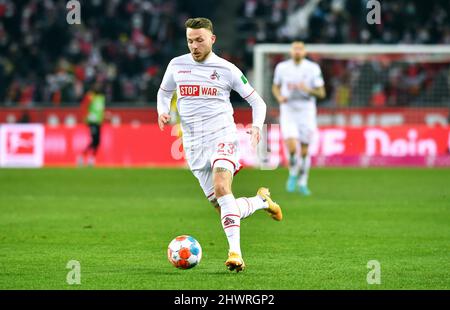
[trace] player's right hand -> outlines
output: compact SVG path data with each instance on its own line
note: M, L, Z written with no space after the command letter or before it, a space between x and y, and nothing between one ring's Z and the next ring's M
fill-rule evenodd
M170 115L166 113L162 113L158 118L158 124L161 131L163 131L166 123L167 124L170 121L171 117Z

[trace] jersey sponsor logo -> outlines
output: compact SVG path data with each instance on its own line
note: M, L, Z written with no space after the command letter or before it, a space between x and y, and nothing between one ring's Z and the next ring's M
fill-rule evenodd
M217 88L213 87L201 87L201 95L206 96L217 96L218 94Z
M243 84L247 84L248 82L247 78L243 75L242 74L241 79L243 83Z
M218 89L215 87L204 86L196 85L181 85L180 84L179 89L180 96L186 97L203 96L218 96Z
M200 86L198 85L180 85L179 87L181 96L199 96L200 92Z
M191 72L191 70L182 70L178 71L178 74L190 74Z

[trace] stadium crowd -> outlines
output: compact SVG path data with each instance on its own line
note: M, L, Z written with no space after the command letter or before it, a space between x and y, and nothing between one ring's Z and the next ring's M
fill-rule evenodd
M160 80L161 70L177 50L177 45L184 44L184 22L190 15L207 13L190 1L160 0L142 0L83 1L81 7L82 25L69 25L66 20L67 10L65 1L43 0L28 0L24 1L0 0L0 101L8 105L17 104L28 106L40 101L57 105L64 103L79 103L88 84L99 81L105 86L108 102L147 102L155 99Z
M247 40L250 44L254 42L289 42L293 39L299 39L311 43L371 43L394 44L402 43L409 44L450 44L450 2L445 0L422 1L418 0L381 0L381 25L368 25L366 17L370 10L366 6L367 0L271 0L245 0L238 9L240 38Z
M173 57L186 51L184 21L191 16L213 17L220 4L212 0L202 1L202 5L193 0L113 0L109 1L95 0L82 2L82 25L68 25L66 20L67 10L65 0L0 0L0 103L8 106L17 105L28 106L48 104L79 104L87 85L97 82L104 84L108 104L115 102L132 104L141 103L154 103L162 74L168 61ZM233 13L238 18L229 31L237 31L234 49L245 47L245 52L234 56L243 58L238 62L245 73L253 67L253 45L262 42L285 43L298 39L311 43L450 44L450 2L446 0L423 1L419 0L383 0L381 8L382 24L369 26L366 21L366 0L240 0L238 11ZM342 80L330 79L331 94L345 96L345 81L351 82L353 77L346 75L348 62L330 67L324 74L330 78L343 74ZM418 67L403 68L414 85L420 82L419 88L432 86L427 76L437 68ZM388 89L385 82L376 83L371 93L376 94L378 88L385 94L359 102L377 105L388 104L396 94L395 89ZM393 79L400 69L377 80ZM233 51L222 51L229 54Z
M239 46L245 46L245 62L247 70L253 66L253 48L255 44L268 42L279 43L287 43L293 40L302 40L309 43L326 44L450 44L450 2L445 0L435 0L431 1L411 0L381 1L381 24L369 25L366 19L368 13L367 0L331 0L327 1L313 0L300 0L296 1L282 0L245 0L239 8L238 17ZM450 61L448 58L441 63L408 64L404 62L387 60L358 62L354 61L339 61L327 59L315 59L320 63L325 76L329 96L322 104L339 107L356 106L365 106L380 107L385 106L448 105L447 100L450 95ZM281 59L274 58L272 66Z

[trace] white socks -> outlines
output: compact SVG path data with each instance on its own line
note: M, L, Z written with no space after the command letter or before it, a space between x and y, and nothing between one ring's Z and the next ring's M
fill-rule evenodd
M268 203L258 196L253 196L255 197L246 198L248 197L243 197L236 199L236 202L238 207L240 211L241 219L243 219L251 215L256 211L262 209L268 208Z
M307 186L308 179L310 167L311 167L311 158L308 154L306 157L303 157L300 173L299 184L301 186Z
M236 199L234 198L233 194L228 194L217 199L220 206L222 226L227 237L230 251L235 252L241 255L240 242L240 220L252 215L256 211L261 209L268 208L268 203L258 196L247 198L248 197L243 197Z
M298 176L301 166L301 161L299 157L295 154L290 154L289 157L289 175L292 176Z
M240 220L241 216L236 200L232 194L229 194L216 199L220 205L221 215L221 221L223 228L228 240L230 252L235 252L241 255L240 242Z
M308 179L310 167L311 167L311 159L310 155L308 155L304 157L290 154L289 161L289 175L291 176L295 176L295 177L299 176L299 178L298 182L300 186L307 186Z

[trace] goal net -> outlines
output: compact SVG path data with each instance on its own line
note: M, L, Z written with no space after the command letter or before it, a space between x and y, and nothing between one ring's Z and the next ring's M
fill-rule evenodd
M319 102L319 125L346 125L359 126L368 125L378 126L410 124L448 124L450 101L450 46L446 45L352 45L306 44L308 58L318 63L321 67L327 92L327 98ZM289 57L290 44L256 44L254 51L254 70L253 83L256 89L262 96L273 112L277 110L277 104L271 93L273 74L276 64Z

